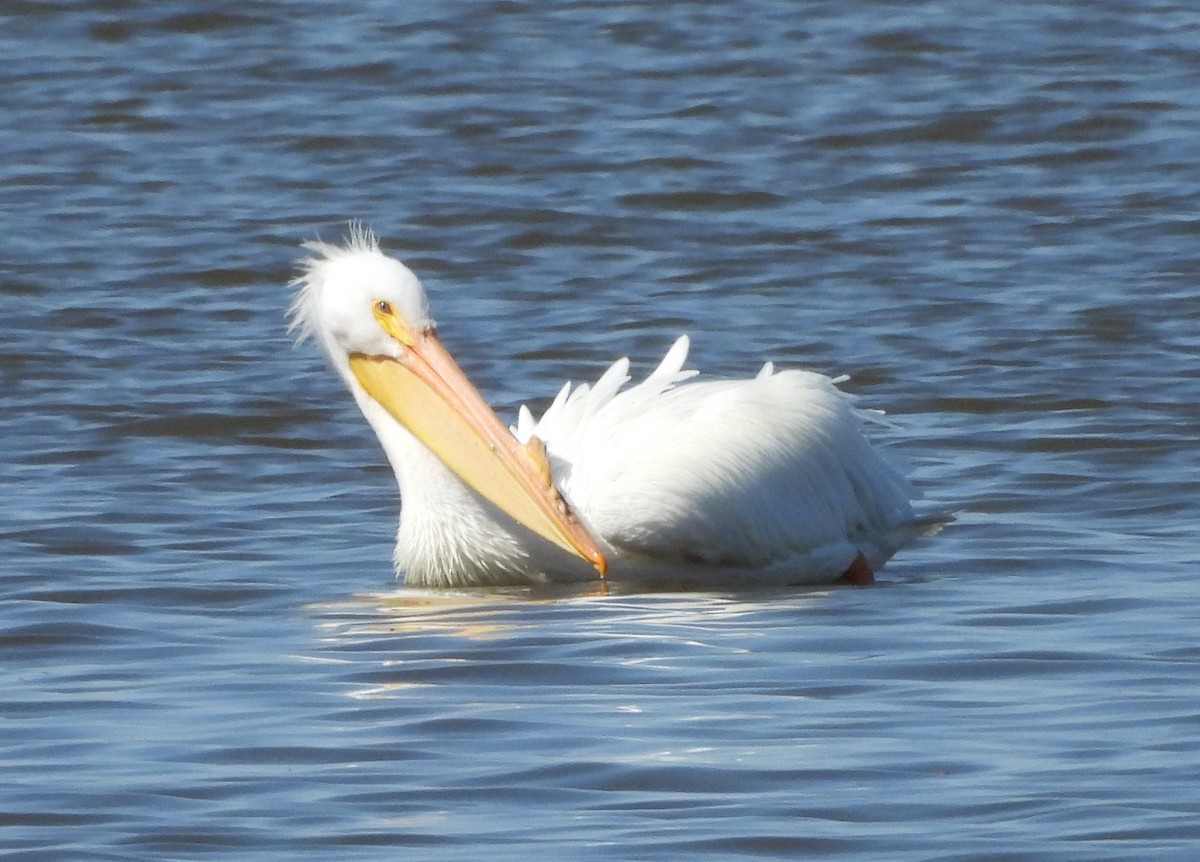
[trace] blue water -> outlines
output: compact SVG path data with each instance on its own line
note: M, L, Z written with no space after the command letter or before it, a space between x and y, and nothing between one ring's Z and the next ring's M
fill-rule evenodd
M1200 14L1184 3L562 3L155 3L84 3L12 3L0 10L0 478L0 856L24 860L565 859L1190 859L1200 835L1200 485L1196 444L1200 423ZM445 343L506 419L523 400L541 407L566 379L592 379L621 354L648 371L681 331L693 336L693 365L715 375L753 374L764 359L852 377L846 386L895 422L873 434L956 524L897 555L874 588L719 594L430 593L404 589L389 566L399 500L378 444L313 346L293 347L283 320L301 240L338 237L351 217L368 221L425 280Z

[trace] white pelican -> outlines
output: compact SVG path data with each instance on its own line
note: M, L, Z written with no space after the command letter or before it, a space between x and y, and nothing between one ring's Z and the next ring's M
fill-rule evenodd
M505 427L440 344L422 283L406 266L382 253L370 230L354 227L344 246L308 242L291 314L291 329L317 339L379 438L398 480L402 506L393 563L409 585L432 587L526 585L608 578L650 586L679 585L737 587L823 583L843 578L861 584L920 528L909 501L916 495L909 483L872 448L861 431L862 417L828 377L799 370L775 371L769 362L754 379L688 382L697 372L683 370L689 340L681 336L652 374L628 389L628 359L620 359L593 385L565 386L538 421L522 406L515 428Z

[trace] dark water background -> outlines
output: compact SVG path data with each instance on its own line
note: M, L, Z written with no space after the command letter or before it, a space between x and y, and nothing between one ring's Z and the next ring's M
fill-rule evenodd
M1200 378L1200 11L1188 2L360 2L5 2L0 17L0 856L20 860L1057 859L1191 858L1200 837L1200 616L1197 442ZM875 589L586 598L507 593L441 596L398 589L388 566L397 507L393 480L368 429L312 347L293 349L282 322L299 241L339 235L349 218L365 219L426 279L445 341L505 416L628 353L646 371L681 330L693 334L693 364L718 375L751 374L764 358L853 376L849 387L899 425L876 436L910 467L931 502L960 510L956 526L898 556Z

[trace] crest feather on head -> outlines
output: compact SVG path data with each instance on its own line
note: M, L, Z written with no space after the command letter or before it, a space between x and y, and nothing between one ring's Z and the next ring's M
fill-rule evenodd
M347 234L340 245L325 242L319 239L302 242L301 247L311 254L297 262L301 273L289 283L289 287L297 288L297 292L288 310L288 334L295 333L297 345L313 336L315 329L312 306L316 288L315 274L326 264L349 255L365 253L381 253L378 238L370 227L359 221L349 221Z

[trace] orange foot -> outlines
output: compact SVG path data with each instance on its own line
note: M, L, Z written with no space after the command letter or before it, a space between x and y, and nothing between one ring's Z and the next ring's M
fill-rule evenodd
M843 581L856 586L865 586L875 583L874 573L868 561L863 554L859 553L841 577Z

